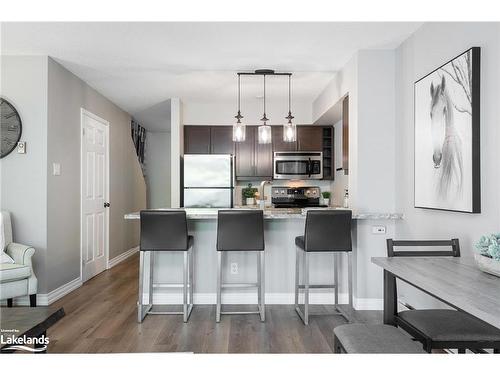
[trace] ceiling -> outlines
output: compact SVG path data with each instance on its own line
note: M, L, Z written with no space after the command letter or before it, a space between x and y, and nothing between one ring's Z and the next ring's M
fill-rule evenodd
M269 23L111 23L2 23L2 54L24 54L49 55L104 95L133 115L171 97L178 97L185 101L194 100L234 100L236 92L236 72L265 68L293 72L293 99L312 102L333 76L351 57L357 50L370 48L381 49L395 48L421 25L420 23L281 23L277 22ZM242 77L242 97L249 96L254 97L262 94L262 81L254 77ZM283 77L269 77L268 96L286 95L287 85Z

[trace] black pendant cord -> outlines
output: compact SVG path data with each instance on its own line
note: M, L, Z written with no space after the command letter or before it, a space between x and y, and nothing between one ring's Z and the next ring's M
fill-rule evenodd
M263 94L264 103L263 108L264 106L264 111L263 118L260 120L264 122L264 125L266 125L266 122L269 120L266 115L266 76L264 73L263 78L263 87L264 91Z
M236 116L234 117L237 119L237 123L241 123L241 119L244 117L241 115L240 108L240 74L238 74L238 111Z
M288 112L288 116L284 118L287 119L289 124L291 124L294 117L291 113L291 75L289 75L288 78L288 107L289 111Z

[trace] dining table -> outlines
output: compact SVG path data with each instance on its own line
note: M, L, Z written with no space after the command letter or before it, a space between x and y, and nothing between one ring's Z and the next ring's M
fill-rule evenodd
M371 262L383 268L384 276L384 323L394 325L397 312L397 298L393 292L398 278L403 281L443 302L451 307L476 317L500 329L500 278L482 271L478 269L473 258L465 257L372 257Z

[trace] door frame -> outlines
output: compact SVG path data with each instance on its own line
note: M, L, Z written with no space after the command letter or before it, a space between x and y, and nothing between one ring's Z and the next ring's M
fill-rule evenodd
M110 156L109 121L108 121L81 107L80 116L80 279L83 283L83 222L82 218L83 206L83 161L84 123L83 121L85 116L89 117L103 124L105 127L106 140L105 145L107 157L106 166L107 170L106 177L105 201L109 202L110 186ZM110 210L108 209L105 220L106 231L105 242L105 269L109 269L109 230Z

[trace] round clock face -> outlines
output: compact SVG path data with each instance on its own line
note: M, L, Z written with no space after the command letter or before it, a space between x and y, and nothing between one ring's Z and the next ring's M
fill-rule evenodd
M16 109L9 102L2 98L0 98L0 138L1 146L0 159L12 152L16 147L20 139L22 131L22 126L20 117Z

